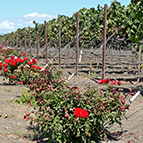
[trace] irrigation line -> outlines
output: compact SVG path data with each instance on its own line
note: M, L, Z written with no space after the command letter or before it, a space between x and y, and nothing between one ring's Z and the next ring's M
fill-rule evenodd
M141 109L139 109L134 112L128 116L127 115L127 119L128 119L134 115L136 113L142 110L143 110L143 108ZM106 122L104 125L105 127L108 123L109 124L110 121ZM107 128L111 128L113 125L113 124L109 127ZM122 118L121 121L125 119L126 118ZM107 129L106 128L106 130L107 130Z
M128 116L127 115L127 119L134 115L136 113L142 110L143 110L143 108L141 109L136 110L134 113L133 113Z
M131 63L120 61L114 60L106 59L108 61L118 62L119 63L131 65L139 65L135 63ZM141 62L141 64L142 64L142 63Z

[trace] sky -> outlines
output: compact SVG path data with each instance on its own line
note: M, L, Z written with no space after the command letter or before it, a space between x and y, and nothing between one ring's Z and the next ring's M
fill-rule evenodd
M1 13L0 20L0 34L2 33L4 34L16 31L19 28L27 27L29 26L33 27L34 26L33 22L34 20L38 23L44 23L45 20L48 21L54 18L57 18L59 14L60 15L65 15L71 17L73 13L77 13L76 12L84 7L89 9L90 8L94 7L96 9L98 4L102 5L100 6L104 6L104 4L107 4L109 7L110 5L112 0L0 0L0 15ZM116 0L122 4L123 5L127 6L130 2L130 0Z

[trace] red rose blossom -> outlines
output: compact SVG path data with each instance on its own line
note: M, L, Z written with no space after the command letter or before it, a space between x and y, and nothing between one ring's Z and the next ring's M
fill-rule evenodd
M11 64L12 66L16 66L16 62L12 61Z
M118 81L118 85L121 86L121 81Z
M32 62L30 61L27 63L30 65L32 65Z
M121 99L123 99L123 97L121 96L118 97Z
M4 67L3 71L6 72L9 70L5 68Z
M2 63L0 63L0 69L2 69Z
M24 60L25 61L30 59L28 58L27 56Z
M33 65L32 64L32 68L35 68L37 66Z
M14 79L16 77L13 75L11 75L11 78Z
M37 64L37 61L34 59L32 59L33 63L36 64Z
M107 78L108 79L104 79L104 83L106 84L109 83L109 79Z
M20 81L19 84L22 85L23 83L23 81Z
M19 56L16 60L16 62L22 63L23 61Z
M84 118L85 120L88 116L89 112L87 110L84 110L80 111L80 116Z
M81 108L77 107L76 109L75 107L74 114L76 117L77 117L81 116L80 113L82 110Z
M24 54L23 52L22 56L26 56L25 52Z
M1 49L1 52L4 53L4 51L5 50Z
M66 119L68 116L68 114L65 114Z
M98 80L98 84L105 84L109 83L110 80L108 78L103 80L101 79Z
M41 67L39 66L37 66L37 69L41 70Z
M100 78L98 81L98 84L101 84L102 82L102 80Z
M2 65L6 67L4 68L7 68L9 66L5 63Z
M126 106L125 105L121 105L121 108L125 110L126 108Z
M114 80L109 83L112 85L116 85L116 80L115 82Z

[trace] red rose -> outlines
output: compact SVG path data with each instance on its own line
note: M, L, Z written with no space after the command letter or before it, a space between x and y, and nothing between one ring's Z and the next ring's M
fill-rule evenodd
M12 66L16 66L16 62L12 61L11 64Z
M23 52L22 56L26 56L25 52L24 54Z
M9 70L5 68L4 67L3 71L6 72Z
M19 84L22 85L23 83L23 81L20 81Z
M80 111L80 116L84 118L85 120L88 116L89 112L87 110L84 110Z
M107 83L105 84L109 83L109 79L107 78L108 79L104 79L104 83Z
M37 69L41 70L40 66L37 66Z
M107 79L101 80L103 79L98 80L98 84L105 84L103 83L107 84L109 81L108 77Z
M118 97L121 99L123 99L123 97L121 96Z
M66 119L68 116L68 114L65 114Z
M30 59L28 58L27 56L24 60L25 61Z
M12 56L11 59L14 59L14 56Z
M30 61L27 63L30 65L32 65L32 62Z
M23 61L19 56L16 60L16 62L22 63Z
M75 107L74 114L77 118L78 117L80 116L80 112L83 110L81 108L77 107L76 109Z
M2 64L5 66L6 69L8 66L6 63Z
M4 51L5 50L1 49L1 52L4 53Z
M109 83L112 85L116 85L116 80L115 82L114 80Z
M37 66L33 65L32 64L32 68L35 68Z
M121 107L124 111L126 108L126 106L125 105L121 105Z
M5 62L5 63L9 64L10 63L10 59L6 59Z
M118 85L120 86L121 85L121 81L118 81Z
M34 59L32 59L33 63L36 64L37 64L37 61Z
M16 77L13 75L11 75L11 78L14 79Z
M102 80L100 78L98 81L98 84L101 84L102 82Z

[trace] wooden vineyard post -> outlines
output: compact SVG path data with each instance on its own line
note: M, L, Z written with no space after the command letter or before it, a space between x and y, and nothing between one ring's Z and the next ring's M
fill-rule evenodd
M9 47L11 47L11 37L9 37Z
M78 71L77 73L78 68L78 64L79 52L79 12L77 12L77 16L76 25L76 77L77 75Z
M103 51L102 64L102 78L104 81L105 75L105 60L106 56L105 58L106 52L106 26L107 22L106 24L107 20L107 4L105 4L104 7L104 26L103 39Z
M31 38L30 27L29 28L29 42L30 54L30 60L32 58L32 54L31 43Z
M64 62L64 68L66 68L67 62L67 45L65 48L64 60L65 64Z
M7 38L7 48L9 46L9 42Z
M37 59L39 62L39 44L38 31L38 27L36 23L36 41L37 53Z
M59 68L61 68L61 37L60 24L60 17L58 17L58 38L59 52Z
M26 55L26 28L24 28L24 43L25 53Z
M138 59L138 75L137 82L141 81L140 80L141 73L140 69L141 63L141 55L142 45L143 39L141 43L139 46Z
M91 75L92 67L92 63L93 55L92 53L90 57L90 61L89 74L89 78ZM93 47L92 45L91 50L93 53Z
M20 38L19 42L20 52L22 53L21 41L20 36L21 36L19 31L19 40Z
M18 48L18 33L16 31L16 48Z
M47 28L46 21L44 21L45 27L45 44L46 56L46 65L48 62L48 51L47 38Z
M20 49L21 54L22 52L21 41L21 40L20 38L20 44L19 42Z
M13 49L14 47L14 32L12 32L13 44Z

